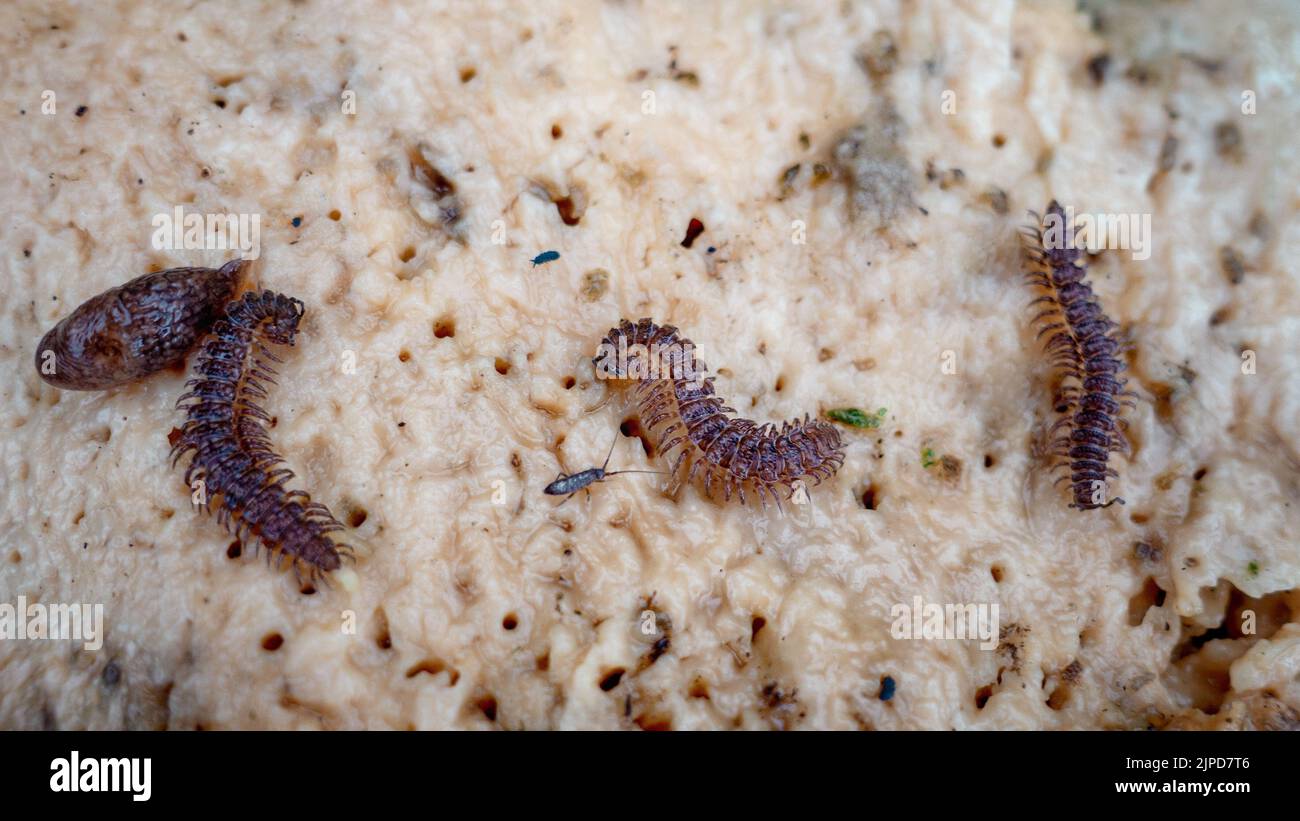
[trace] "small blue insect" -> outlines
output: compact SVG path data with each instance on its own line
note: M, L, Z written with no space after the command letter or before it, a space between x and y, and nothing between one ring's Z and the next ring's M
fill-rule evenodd
M881 681L881 688L879 696L880 700L885 701L889 701L894 695L896 687L895 680L890 676L884 676Z
M594 467L571 475L561 472L556 479L546 486L543 491L546 495L566 495L565 500L555 507L565 504L570 498L580 490L586 490L590 496L589 486L611 476L627 473L649 473L662 474L663 471L629 470L606 472L607 467L618 436L617 430L604 464L600 467Z
M531 260L533 267L554 261L560 258L560 253L557 251L551 250L540 253Z

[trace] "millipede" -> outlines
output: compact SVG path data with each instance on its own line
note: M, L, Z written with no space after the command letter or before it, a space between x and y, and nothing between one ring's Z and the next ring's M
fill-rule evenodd
M625 318L604 337L593 361L598 377L636 385L634 391L643 428L657 436L657 451L666 458L675 450L679 451L670 470L672 490L700 479L705 496L713 500L716 487L725 503L735 494L745 505L747 489L765 508L768 496L780 507L780 489L788 499L798 483L812 479L815 485L834 475L844 462L844 451L838 430L822 420L787 421L780 426L727 416L736 412L715 394L713 377L705 377L708 368L695 357L693 344L670 325L659 325L645 317L634 324Z
M186 420L172 447L172 466L187 454L194 454L184 479L192 489L200 479L204 486L199 506L210 513L219 497L218 521L241 541L265 547L268 563L274 556L277 567L286 555L300 580L305 568L312 582L340 567L341 560L352 556L351 548L328 535L343 528L326 506L313 501L307 492L285 487L294 474L272 447L265 425L270 419L258 403L267 397L265 384L275 384L272 362L283 361L270 351L269 344L292 346L305 307L301 301L268 290L258 293L250 291L228 305L200 349L195 367L198 376L185 383L189 390L177 400L177 407L186 410Z
M1123 407L1134 407L1133 392L1125 389L1127 380L1118 375L1126 366L1119 360L1120 344L1114 335L1118 325L1106 315L1086 279L1086 268L1071 225L1058 201L1052 200L1041 218L1031 211L1035 223L1022 229L1028 280L1041 294L1029 304L1043 309L1031 319L1039 340L1046 336L1044 350L1062 378L1053 406L1061 417L1049 430L1050 452L1058 460L1052 469L1069 471L1055 482L1070 482L1073 500L1069 507L1084 510L1101 508L1125 501L1117 496L1106 500L1108 480L1119 475L1108 463L1111 452L1130 449L1122 430L1127 424L1120 416ZM1055 235L1061 237L1061 242L1047 240Z

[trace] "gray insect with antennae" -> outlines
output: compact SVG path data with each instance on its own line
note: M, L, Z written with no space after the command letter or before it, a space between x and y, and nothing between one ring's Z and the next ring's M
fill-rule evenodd
M589 486L612 476L629 473L665 474L665 471L634 470L606 471L613 450L618 438L617 430L604 464L600 467L593 467L574 474L560 473L557 478L545 487L543 492L548 495L556 496L563 495L567 497L557 507L561 506L580 490L586 490L590 497Z

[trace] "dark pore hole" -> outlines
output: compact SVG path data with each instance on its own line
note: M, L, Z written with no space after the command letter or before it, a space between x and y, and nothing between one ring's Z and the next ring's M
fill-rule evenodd
M1060 683L1049 696L1046 702L1047 706L1053 710L1058 711L1063 709L1068 702L1070 695L1070 687L1068 683Z
M1159 607L1163 605L1166 594L1158 585L1152 577L1148 577L1145 581L1141 590L1129 599L1128 624L1132 627L1140 626L1143 622L1147 611L1152 607Z
M609 692L618 686L624 673L626 672L624 668L615 668L606 672L602 677L599 683L601 691Z
M869 483L862 492L861 502L864 508L868 510L876 510L879 502L879 492L873 484Z
M434 677L445 671L448 676L446 685L453 688L459 681L459 671L444 664L440 659L430 658L417 663L407 670L406 678L414 678L423 673Z
M381 607L375 611L375 637L376 645L382 650L388 650L392 648L392 643L389 624L386 613Z
M620 424L620 430L624 436L631 438L635 437L640 439L647 457L653 457L655 452L654 446L646 432L642 430L639 419L635 417L628 417Z
M581 217L576 212L576 206L572 199L566 196L554 201L562 221L569 226L577 225L580 221Z

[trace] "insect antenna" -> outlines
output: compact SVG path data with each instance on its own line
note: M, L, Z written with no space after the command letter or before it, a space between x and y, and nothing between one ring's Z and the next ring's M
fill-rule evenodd
M607 467L612 456L612 452L618 440L619 431L616 428L614 438L612 439L610 448L607 454L606 459L602 465L601 470L603 475Z
M611 443L611 447L601 468L602 477L606 477L629 473L643 473L665 475L669 473L668 471L641 470L629 469L607 472L606 469L612 456L612 452L618 440L618 432L616 429L614 439Z

